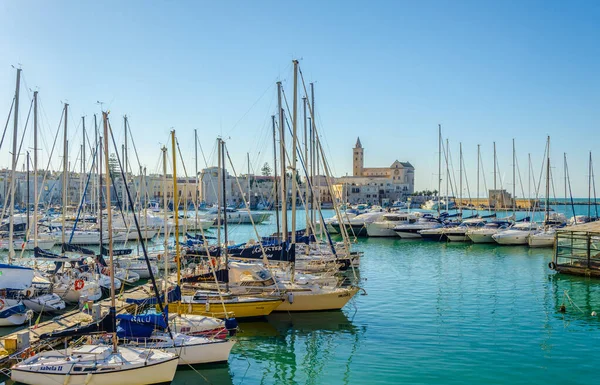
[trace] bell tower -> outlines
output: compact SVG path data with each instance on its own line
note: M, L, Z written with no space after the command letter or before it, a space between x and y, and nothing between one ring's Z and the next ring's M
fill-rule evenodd
M363 148L360 141L360 138L357 138L357 141L355 146L353 150L353 176L362 176L363 174L364 161L363 158Z

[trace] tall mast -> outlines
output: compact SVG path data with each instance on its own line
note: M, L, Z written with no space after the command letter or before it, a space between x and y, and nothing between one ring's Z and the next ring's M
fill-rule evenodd
M222 166L222 170L223 200L225 203L225 211L223 224L224 240L224 245L223 250L225 258L225 265L228 270L229 268L228 261L229 263L228 254L228 242L227 215L226 204L227 200L226 191L227 188L226 183L225 155L225 141L221 140L221 153L222 161L221 159ZM226 291L229 292L229 279L226 282Z
M163 211L164 231L164 247L165 263L164 267L165 271L165 280L164 284L165 298L166 301L168 286L168 264L167 260L168 252L168 239L169 233L167 229L168 220L167 215L168 206L167 189L167 149L164 145L161 150L162 151L163 173L163 199L164 207Z
M591 150L589 153L588 173L588 218L592 217L591 216L591 188L592 180L591 175L592 157Z
M103 139L101 135L97 144L98 146L96 151L98 154L98 167L97 165L98 173L98 184L97 208L96 206L97 211L99 228L99 232L100 248L102 248L103 242L103 226L102 203L102 197L103 177L102 173L103 153ZM108 159L106 159L106 163L108 164Z
M528 196L527 196L529 204L528 205L528 209L532 208L531 207L531 181L532 175L531 177L532 171L532 166L531 157L531 153L528 153Z
M105 165L106 191L108 236L110 275L111 305L111 312L113 317L115 316L114 312L116 307L115 298L116 293L115 290L114 264L113 257L113 243L112 224L111 201L109 162L106 160ZM108 117L107 112L103 112L104 142L104 154L106 159L108 160ZM112 333L113 337L113 351L117 352L117 335L116 330Z
M463 161L462 146L462 142L460 142L459 145L459 201L460 206L459 208L461 216L462 218L462 178L463 170L462 172Z
M126 195L126 189L125 184L127 183L128 175L128 120L127 115L124 115L124 149L123 147L124 170L125 180L123 180L123 191L122 195L124 204L123 205L123 210L127 210L129 207L129 202L125 203L126 201L125 197Z
M38 152L37 154L38 148L37 140L38 134L38 124L37 120L38 116L38 106L37 101L38 91L34 91L34 96L33 94L34 102L34 159L33 163L34 171L34 194L35 192L34 207L33 219L34 227L34 247L38 247L38 219L37 215L38 207L38 169L37 171Z
M513 192L512 196L513 202L513 213L516 217L516 195L515 197L516 191L516 171L515 173L516 167L516 158L515 145L515 141L513 137L512 141L513 157Z
M197 131L198 130L194 129L195 147L195 195L194 193L195 199L195 229L197 232L198 226L198 198L199 190L198 167L198 144Z
M449 171L449 162L448 158L449 146L449 141L447 137L446 141L445 152L446 173L446 211L449 211L449 180L450 176Z
M494 194L496 194L497 184L497 176L496 178L497 172L497 165L496 148L496 144L497 143L493 142L493 164L494 162L493 168L494 190Z
M99 158L101 157L100 145L98 135L98 131L97 116L98 115L94 114L94 127L96 156ZM98 211L98 206L101 201L101 188L98 182L94 191L94 200L93 200L96 205L95 209ZM95 167L96 174L99 174L101 171L101 165L97 161ZM97 181L101 181L100 177Z
M545 206L546 216L545 220L548 221L549 217L549 206L550 184L550 136L548 136L547 139L547 158L546 189L546 199Z
M273 165L274 173L274 194L275 210L275 214L277 234L279 234L280 230L279 209L279 198L278 200L279 192L278 185L277 158L276 135L276 130L275 115L271 115L272 120L273 142L273 155L274 167Z
M281 179L281 189L282 211L282 229L281 238L283 242L287 241L288 230L287 223L287 200L286 165L285 148L284 111L282 105L282 98L281 82L277 82L278 92L279 127L280 137L280 147Z
M217 138L217 148L218 156L217 154L218 161L217 192L217 242L220 248L222 248L221 237L222 209L223 204L222 199L222 189L225 187L221 185L223 180L221 176L223 171L221 162L222 158L221 153L222 148L221 145L221 138ZM226 210L224 216L226 216Z
M27 151L26 168L26 178L27 176L26 183L27 196L26 203L26 213L27 217L26 222L27 225L26 234L29 234L30 226L29 206L30 198L30 172L29 168L30 162L30 156L29 151ZM27 240L26 238L25 241Z
M68 105L66 102L64 105L64 125L63 150L63 180L62 203L62 229L61 236L62 244L65 244L65 226L66 210L68 202L67 201L68 179L68 149L67 132L68 110ZM105 141L107 140L105 137Z
M178 207L179 205L179 195L177 187L176 163L177 157L176 143L175 134L175 130L172 130L171 133L172 144L173 179L173 199L175 226L174 238L175 238L176 257L175 259L177 267L177 283L179 284L181 276L180 267L180 255L179 232Z
M14 118L12 154L11 182L10 187L10 191L12 195L11 200L9 216L9 246L8 261L10 265L12 259L15 255L13 240L14 234L14 203L16 195L15 187L17 154L17 145L18 123L18 114L21 70L19 67L17 70L15 94L14 114Z
M85 116L82 116L83 139L82 156L82 165L83 173L86 173L86 137L85 120ZM85 208L85 198L82 188L82 198L83 196L82 203L84 210ZM83 174L82 177L83 179Z
M480 187L479 183L480 179L479 180L480 174L480 144L478 144L477 147L477 190L476 194L477 200L477 212L479 208L479 191L480 193L479 187Z
M441 208L439 196L440 196L442 179L441 173L442 161L441 159L442 155L442 143L441 124L438 124L438 195L437 206L438 218L441 212Z
M315 168L314 161L315 163L314 138L314 132L312 128L312 121L310 116L307 117L308 121L309 132L310 144L310 156L309 154L310 162L310 174L309 178L310 182L310 204L311 202L310 211L310 219L311 223L315 224L315 210L316 210L315 206L314 181L314 174Z
M305 222L305 235L307 236L309 233L309 223L310 221L308 200L309 196L308 186L309 188L308 177L309 164L308 151L308 142L307 119L307 115L306 111L307 105L307 97L302 97L303 105L303 119L304 141L304 161L305 187L304 200Z
M314 179L316 175L318 180L319 168L319 164L320 160L317 151L319 150L317 144L316 132L315 127L315 123L312 119L316 119L316 107L315 102L314 83L310 82L310 87L311 97L310 110L312 118L309 116L312 133L313 147L313 157L315 161L313 163L313 168L311 184L313 189L315 188ZM315 207L311 210L313 213L313 221L315 220L314 216L316 215L317 206L320 210L320 188L317 188L317 192L316 197L312 194ZM324 230L324 226L319 226L319 233L322 234Z
M249 208L253 207L252 206L251 203L251 192L250 173L250 161L249 152L247 152L247 187L248 191L247 202Z
M293 245L296 241L296 210L297 192L298 188L297 183L297 141L297 90L298 61L293 59L294 72L293 97L292 136L292 205L292 218L291 241Z

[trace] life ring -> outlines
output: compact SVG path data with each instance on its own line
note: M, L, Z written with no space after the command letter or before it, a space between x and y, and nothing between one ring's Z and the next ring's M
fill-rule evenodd
M5 301L2 299L0 299L0 310L2 310L5 306Z
M30 296L31 298L33 294L33 290L29 289L28 288L25 292L26 297L30 298Z
M211 258L211 265L214 267L216 267L216 258Z
M77 279L74 284L75 290L79 291L80 290L84 288L84 280L80 279Z
M556 264L552 261L553 262L549 262L548 266L551 270L555 270L556 268Z

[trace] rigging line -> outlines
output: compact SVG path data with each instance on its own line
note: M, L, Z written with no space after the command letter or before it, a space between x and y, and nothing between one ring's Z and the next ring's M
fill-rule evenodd
M594 195L594 199L595 215L597 219L598 217L598 210L596 194L595 182L595 178L594 171L593 162L590 162L591 173L592 179L593 191ZM590 161L591 159L591 154L590 156Z
M139 241L142 247L142 249L154 291L156 296L160 311L167 326L167 330L172 340L174 338L170 328L167 315L165 314L165 310L158 289L154 275L152 271L146 248L146 242L143 237L137 217L133 211L133 217L138 235ZM108 126L108 130L112 140L113 145L116 151L116 157L122 178L126 181L124 170L120 159L108 116L102 116L106 119L106 123ZM130 191L126 183L124 184L129 204L133 206L133 201L131 197Z
M15 97L13 97L13 98L7 119L4 130L2 136L2 137L0 140L0 150L1 150L3 142L4 142L6 131L7 133L7 128L10 121L10 119L14 105L15 101Z
M576 219L575 208L572 192L571 187L570 179L570 175L567 162L566 153L564 154L565 164L565 168L568 185L569 192L571 205L573 214L573 218Z
M260 96L250 107L243 115L229 130L225 136L229 136L232 132L245 118L250 112L258 103L275 83L273 80L263 92Z
M29 111L27 117L25 125L21 138L19 148L15 156L13 164L12 163L13 170L17 171L17 165L19 161L19 155L21 151L23 142L28 124L32 107L33 105L33 100L32 100ZM2 212L2 218L4 218L6 211L5 213L7 202L8 196L13 195L10 202L13 202L16 195L11 184L7 194L6 193L5 201ZM11 174L11 178L15 178L15 174ZM15 184L14 188L16 189L18 186Z
M487 186L485 175L485 172L482 157L481 159L481 154L480 152L479 156L481 172L482 174L484 187L484 191L488 191ZM488 193L489 195L489 192Z
M467 173L466 167L464 162L464 158L463 156L462 163L462 168L464 176L466 186L467 190L467 194L468 198L470 204L472 204L472 199L470 194L470 190L468 182Z

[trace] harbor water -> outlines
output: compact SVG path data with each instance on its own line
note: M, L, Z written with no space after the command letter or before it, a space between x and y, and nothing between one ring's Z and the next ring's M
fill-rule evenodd
M589 384L597 382L600 357L596 355L600 337L600 318L591 316L592 311L600 312L600 280L558 275L547 268L552 256L552 249L533 249L523 246L480 245L366 238L357 240L356 249L364 251L359 274L367 295L359 295L340 312L288 314L279 312L259 321L241 322L239 341L234 348L228 366L198 370L203 377L191 370L177 371L175 384L408 384ZM238 241L254 237L252 228L236 225L232 230L232 237ZM272 223L258 226L261 235L272 231ZM558 311L562 303L566 304L566 314Z
M227 365L179 369L174 384L429 384L591 384L597 382L600 357L596 355L600 337L600 318L590 315L594 311L600 313L600 280L556 274L547 267L552 257L552 249L531 249L525 246L476 245L465 243L444 243L395 239L361 238L354 247L364 253L358 274L367 295L357 295L342 311L309 313L274 313L265 319L240 322L240 332ZM241 242L257 236L249 225L230 225L230 239ZM256 226L260 235L274 232L274 217L270 222ZM299 223L304 224L304 213L298 213ZM558 311L564 302L566 313Z

